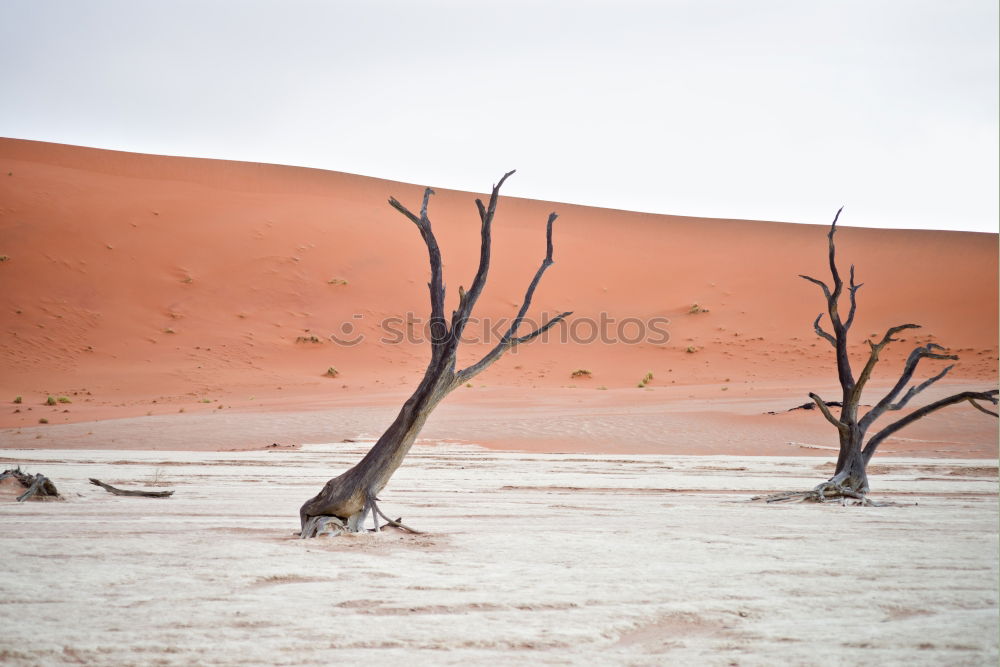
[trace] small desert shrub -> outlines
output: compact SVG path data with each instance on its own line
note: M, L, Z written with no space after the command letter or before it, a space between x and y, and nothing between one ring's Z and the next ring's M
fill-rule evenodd
M164 333L167 334L175 334L176 332L175 330L169 327L164 329Z
M58 405L57 404L57 402L54 396L48 396L45 402L45 405L52 406Z
M638 384L638 388L644 388L654 377L652 372L647 372Z
M694 346L688 346L685 351L686 353L691 354L696 353L698 349Z
M571 378L592 378L592 371L585 369L577 369L571 373Z
M202 399L198 402L203 403L209 403L213 402L209 399L205 398L207 399Z
M14 397L13 403L17 404L21 404L23 401L23 397L19 395Z
M322 342L321 339L314 335L308 336L297 336L295 343L311 343L318 344Z
M326 371L324 375L328 377L334 378L340 375L339 370L331 366Z
M607 387L602 385L597 387L598 390L607 390Z
M63 404L68 404L72 403L71 399L65 396L60 396L57 398L57 402Z
M710 310L696 303L690 307L688 314L695 314L706 313Z
M348 281L343 279L333 278L326 282L331 285L341 285L345 286L348 285Z
M7 255L0 255L0 262L6 262L10 260L10 257Z
M38 419L39 424L49 424L48 419L47 419L43 417Z

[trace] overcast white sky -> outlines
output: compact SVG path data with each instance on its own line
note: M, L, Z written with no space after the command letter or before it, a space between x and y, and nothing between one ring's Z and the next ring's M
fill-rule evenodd
M518 168L505 194L658 213L825 223L843 202L845 225L998 231L998 4L996 0L790 0L532 1L232 0L2 0L0 15L0 135L142 152L313 166L441 187L483 191L507 169Z

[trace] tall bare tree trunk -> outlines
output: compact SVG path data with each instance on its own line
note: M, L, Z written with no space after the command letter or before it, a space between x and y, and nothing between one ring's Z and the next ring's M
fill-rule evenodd
M451 391L479 374L512 348L536 338L571 314L566 311L522 336L519 332L535 291L546 269L553 264L552 228L557 214L550 214L546 227L546 255L528 287L519 312L498 344L476 363L462 370L456 370L456 357L462 334L487 280L491 253L491 230L499 199L499 189L513 171L504 175L494 187L488 205L476 200L481 224L481 246L479 267L468 292L459 287L459 303L450 320L445 319L445 291L440 251L426 210L433 190L425 189L419 216L391 197L389 204L417 225L428 251L431 271L429 286L431 306L431 358L420 385L402 407L397 417L361 461L343 474L328 481L321 491L300 508L301 538L313 537L330 521L350 532L362 530L367 516L371 513L377 530L380 513L376 497L402 463L431 412Z

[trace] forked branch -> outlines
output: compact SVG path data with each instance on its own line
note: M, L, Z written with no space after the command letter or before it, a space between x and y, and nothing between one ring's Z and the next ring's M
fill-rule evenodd
M517 334L530 306L536 289L548 267L554 263L552 238L553 224L558 217L556 213L551 213L548 218L546 229L546 255L534 276L527 289L519 311L499 342L479 361L456 374L456 382L461 383L466 382L480 373L499 358L508 350L516 345L529 341L540 335L571 315L571 311L561 313L544 325L529 333L519 337Z
M801 273L800 277L820 287L827 303L827 310L833 330L832 334L824 331L820 325L821 315L814 322L815 333L835 346L839 379L845 393L851 390L855 384L847 350L847 332L852 323L856 309L856 292L862 285L855 282L854 266L851 267L849 291L851 304L847 322L842 321L839 312L839 300L843 291L844 284L836 264L836 249L835 240L836 226L843 208L842 206L837 212L828 233L828 257L833 287L818 279Z
M827 420L842 432L847 432L848 428L846 424L835 417L832 413L824 400L815 393L810 393L809 396L814 402Z
M946 348L934 343L929 343L912 350L907 359L900 377L895 384L889 391L860 421L860 427L865 430L879 417L888 410L897 410L902 408L915 396L945 376L954 366L949 366L937 375L917 386L911 387L900 401L895 402L900 393L911 380L921 359L926 358L949 360L958 360L958 355L938 354L933 350L942 350ZM891 328L885 337L889 337L894 332ZM916 329L916 325L903 325ZM894 329L903 330L898 327Z
M491 229L498 203L500 189L504 183L516 170L512 170L506 173L493 187L488 206L484 205L480 199L475 200L481 221L481 248L479 265L469 291L463 293L460 287L460 299L459 306L453 314L451 326L451 346L457 346L470 316L486 284L490 265L491 251Z
M979 409L995 416L998 415L982 408L974 403L978 400L987 401L997 406L999 390L994 389L985 392L965 391L939 400L916 410L884 428L873 436L868 442L863 451L864 460L866 464L874 454L880 444L887 438L906 426L942 408L955 404L968 401Z
M867 383L875 366L879 360L879 354L883 348L891 342L895 342L900 340L892 337L903 330L921 327L919 325L911 324L904 324L889 328L879 343L874 343L869 340L867 342L870 348L869 358L857 381L852 389L852 395L854 402L859 401L864 387Z
M995 417L1000 417L999 413L987 409L978 404L975 399L967 399L971 405L978 410L988 415ZM994 400L993 402L995 403L998 401Z

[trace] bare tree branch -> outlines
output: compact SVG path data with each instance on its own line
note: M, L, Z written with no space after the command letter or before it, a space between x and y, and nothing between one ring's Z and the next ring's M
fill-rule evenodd
M829 265L834 284L834 288L831 295L831 308L835 309L843 287L843 283L836 265L834 236L837 230L836 225L843 209L843 205L838 210L832 223L828 234L829 256ZM834 312L831 312L831 319L834 320L835 325L839 325L839 316L834 317Z
M548 218L546 229L546 255L528 287L518 313L497 345L479 361L456 374L456 382L461 383L465 382L484 370L501 356L506 351L516 343L517 332L530 306L535 290L547 268L553 264L553 246L552 237L553 223L558 217L556 213L551 213ZM549 325L554 325L556 321L552 321Z
M431 227L427 212L430 197L434 194L434 190L428 187L424 191L419 218L392 196L388 200L390 205L409 219L417 226L428 250L429 259L431 270L431 279L428 285L430 295L431 307L430 325L432 349L436 357L441 354L440 348L447 340L449 332L444 314L445 288L443 282L443 273L440 249Z
M978 410L994 417L1000 417L999 413L987 409L979 405L975 400L970 398L968 400L970 404ZM996 403L995 399L993 402Z
M409 219L419 228L422 226L422 220L410 211L406 206L401 203L394 197L390 197L388 202L391 206Z
M957 355L950 355L936 354L933 350L937 349L944 350L943 346L933 343L929 343L924 346L920 346L912 350L905 363L903 371L896 383L889 391L859 422L860 428L864 431L868 429L875 420L888 410L896 408L891 407L899 394L912 378L921 359L928 358L951 360L958 360ZM914 396L939 378L932 378L929 382L906 397L902 404L903 406ZM941 377L950 370L950 367L942 373ZM885 335L888 337L895 332L891 331ZM912 328L917 328L916 325L908 325Z
M905 407L912 398L945 376L955 365L949 365L938 374L930 378L919 385L913 386L906 393L901 400L890 405L888 409L893 411L897 411ZM953 356L952 359L957 359L957 356ZM940 355L936 358L942 358Z
M821 287L827 303L828 312L833 330L832 338L836 353L839 381L845 393L845 405L848 403L846 399L847 395L853 388L855 384L849 356L847 352L847 327L842 321L839 314L839 301L843 288L843 283L836 265L836 250L835 241L836 225L843 208L842 206L837 212L828 233L828 252L829 266L833 283L833 290L824 282L806 275L799 275L804 279ZM852 268L851 289L851 297L852 307L856 304L855 293L860 286L854 284ZM818 334L826 338L818 326L819 320L813 325ZM853 311L849 317L849 323L853 315Z
M822 290L827 301L831 300L831 293L829 288L826 283L818 279L805 275L801 274L798 276L804 279L819 286Z
M856 293L863 285L863 283L855 284L855 268L853 263L850 268L849 296L850 300L850 308L847 320L844 323L844 330L849 330L853 323L857 307L856 297Z
M836 348L837 344L836 339L830 334L823 330L820 324L823 315L821 312L817 317L814 323L814 329L817 334L818 335L826 340L833 346Z
M497 207L500 189L504 183L516 170L506 173L493 188L488 207L484 207L482 201L477 199L476 203L479 211L481 222L481 249L479 267L468 292L463 294L460 289L460 301L458 309L453 313L451 328L451 347L457 347L472 311L482 292L488 276L491 252L491 228Z
M864 460L866 464L874 454L881 442L904 427L933 412L947 406L966 401L982 400L997 404L997 396L1000 391L995 389L983 392L967 391L947 397L918 409L884 428L873 436L869 440L863 451ZM993 416L997 416L994 412Z
M511 342L511 347L528 342L541 335L569 316L573 314L571 310L559 314L540 327L529 333L512 339Z
M846 432L848 430L848 426L843 422L835 417L831 412L823 399L814 393L810 393L809 396L815 403L827 420L842 432Z
M883 348L891 342L895 342L900 340L892 337L896 334L904 330L914 328L920 328L920 325L910 324L905 324L892 327L886 331L881 341L874 343L867 341L870 348L870 353L869 358L857 381L851 390L852 403L856 404L860 399L864 387L868 381L875 366L879 360L879 354Z

